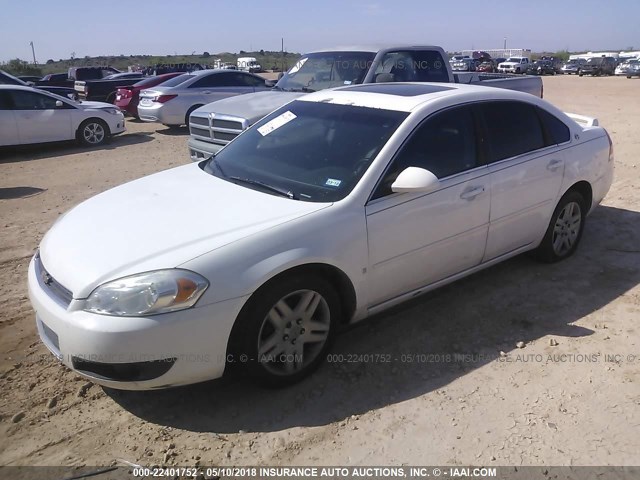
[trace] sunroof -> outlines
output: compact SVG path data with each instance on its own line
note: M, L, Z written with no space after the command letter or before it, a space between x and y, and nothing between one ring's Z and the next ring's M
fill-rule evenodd
M335 89L338 90L350 90L362 92L377 93L409 97L452 90L451 87L422 84L391 83L381 84L371 83Z

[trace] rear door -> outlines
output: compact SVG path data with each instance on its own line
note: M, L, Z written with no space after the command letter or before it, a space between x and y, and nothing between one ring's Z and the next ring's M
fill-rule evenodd
M13 145L19 143L17 126L14 114L12 110L12 104L9 93L9 90L0 90L0 145Z
M528 245L540 238L546 229L557 199L564 173L564 151L550 138L550 133L543 126L538 108L525 102L509 101L482 102L478 107L484 119L487 151L491 181L491 206L490 225L484 262ZM564 140L569 141L568 129Z
M72 130L71 111L75 108L64 102L61 108L56 106L56 98L29 90L12 90L10 94L13 106L13 111L17 125L18 135L21 143L25 144L73 139L75 136Z

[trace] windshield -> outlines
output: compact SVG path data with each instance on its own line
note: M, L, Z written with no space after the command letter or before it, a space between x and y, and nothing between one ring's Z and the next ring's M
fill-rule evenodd
M507 59L507 62L511 62L518 63L521 61L521 57L511 57Z
M173 78L166 81L161 84L162 87L173 87L178 85L196 76L194 75L184 74Z
M593 64L597 65L601 64L604 60L603 58L590 58L587 60L587 64Z
M367 72L376 54L368 52L323 52L304 56L281 78L275 87L288 91L314 91L346 85L362 83Z
M342 199L352 190L377 155L408 114L405 112L298 100L288 104L269 115L238 137L207 162L204 168L206 172L239 184L267 192L278 190L291 198L314 202L330 202ZM258 184L270 186L261 189Z

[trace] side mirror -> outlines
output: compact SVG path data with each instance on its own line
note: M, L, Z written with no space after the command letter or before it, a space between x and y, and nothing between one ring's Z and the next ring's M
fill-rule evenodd
M276 82L275 82L272 80L265 80L265 86L269 88L271 88L275 86Z
M416 167L408 167L400 173L391 187L392 191L398 193L429 193L436 190L441 185L438 179L431 171Z
M59 100L56 100L55 104L56 108L59 108L63 106L63 102Z

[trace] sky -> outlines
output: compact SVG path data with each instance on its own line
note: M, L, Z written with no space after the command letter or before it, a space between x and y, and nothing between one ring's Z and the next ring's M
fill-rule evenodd
M508 48L528 48L535 52L563 50L578 51L633 48L640 51L640 0L521 0L481 2L477 0L436 1L424 0L353 0L349 1L327 0L308 2L301 0L171 0L106 0L0 0L0 62L15 58L32 61L30 42L34 42L37 61L43 63L50 59L90 56L146 54L153 55L232 52L256 50L280 50L282 37L287 51L301 53L333 46L412 43L438 45L449 51L502 48L506 36Z

